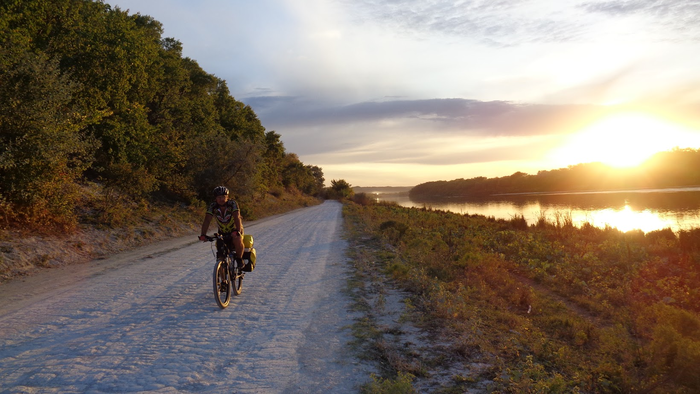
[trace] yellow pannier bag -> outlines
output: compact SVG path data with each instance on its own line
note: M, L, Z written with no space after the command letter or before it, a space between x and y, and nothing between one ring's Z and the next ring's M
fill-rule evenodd
M246 234L243 237L244 251L243 255L243 259L246 259L250 262L244 267L244 271L248 271L248 272L252 271L255 267L256 263L256 251L253 246L254 242L252 235Z
M252 235L246 234L244 234L243 239L243 243L245 248L251 248L253 247L254 241Z
M249 252L249 256L248 258L250 262L251 266L251 272L254 267L255 267L256 261L256 252L255 248L251 248Z

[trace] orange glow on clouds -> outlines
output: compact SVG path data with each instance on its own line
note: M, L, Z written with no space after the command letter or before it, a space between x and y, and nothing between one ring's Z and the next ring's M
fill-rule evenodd
M617 167L632 167L638 165L656 153L670 150L676 147L683 148L700 148L700 131L692 130L647 114L637 113L625 113L610 116L595 123L570 136L564 144L550 153L550 160L562 166L593 162L599 162Z

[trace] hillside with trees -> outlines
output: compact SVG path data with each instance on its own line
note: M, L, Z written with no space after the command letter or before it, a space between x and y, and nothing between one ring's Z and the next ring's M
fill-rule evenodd
M534 176L519 171L509 176L493 178L479 177L468 179L458 179L450 181L437 181L424 183L416 186L408 193L413 200L443 198L479 198L497 194L518 193L533 193L620 190L655 188L684 187L700 185L700 174L697 170L700 166L700 150L690 149L675 149L656 154L636 168L616 168L600 163L586 163L548 171L540 171Z
M251 107L233 98L225 81L203 70L195 60L182 56L182 44L174 38L164 37L162 24L149 16L133 15L102 2L86 0L11 0L0 3L0 161L0 213L5 224L33 219L69 227L75 223L75 210L86 182L100 185L109 193L133 199L164 199L186 203L206 198L215 185L230 184L235 198L253 200L271 191L289 189L313 195L322 191L324 179L321 168L302 163L296 154L286 152L279 133L266 130Z

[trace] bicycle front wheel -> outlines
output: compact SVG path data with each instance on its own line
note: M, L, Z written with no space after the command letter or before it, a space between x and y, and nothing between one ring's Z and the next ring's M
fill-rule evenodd
M218 261L213 272L213 289L216 302L222 308L226 308L229 304L232 292L232 283L227 265L225 261Z
M244 272L242 272L240 268L235 268L237 269L234 269L231 275L231 280L232 290L234 295L240 295L242 288L242 282L244 274Z

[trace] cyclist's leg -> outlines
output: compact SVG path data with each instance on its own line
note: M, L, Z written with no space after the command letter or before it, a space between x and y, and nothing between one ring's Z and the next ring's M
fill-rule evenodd
M234 249L235 249L237 258L241 259L243 255L244 251L244 247L242 235L238 233L233 235L233 237L232 241Z
M217 261L220 261L226 258L226 246L221 240L217 239L216 241L217 255Z
M235 251L235 258L239 265L242 266L243 244L242 237L236 234L228 234L224 238L226 242L228 249L233 252Z

